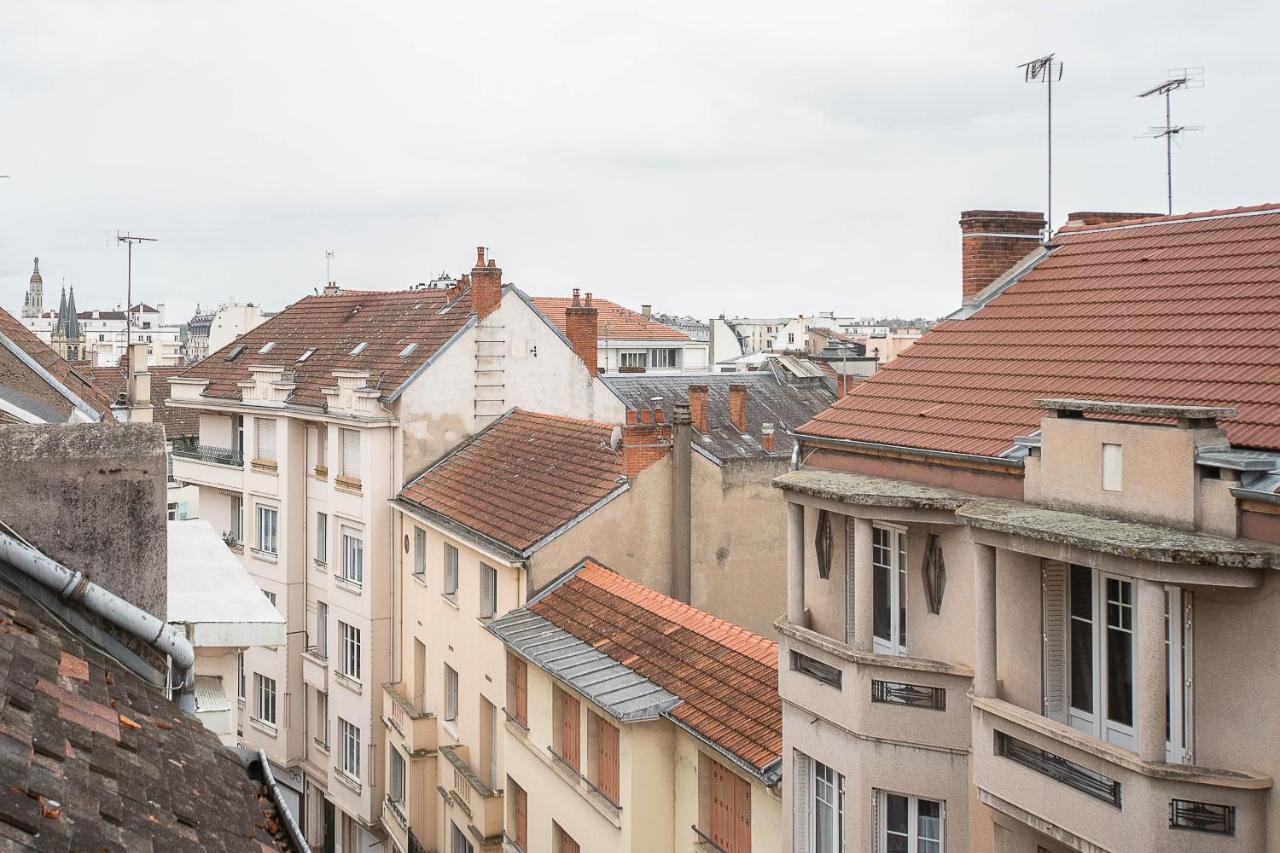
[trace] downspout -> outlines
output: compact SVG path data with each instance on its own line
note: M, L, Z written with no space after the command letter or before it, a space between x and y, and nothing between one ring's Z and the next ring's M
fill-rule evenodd
M57 593L61 599L81 606L147 643L154 649L168 657L179 676L178 703L184 711L195 712L194 681L195 650L180 629L165 622L91 581L81 572L70 569L53 560L29 545L0 531L0 559Z
M263 749L254 750L243 746L230 748L253 780L261 782L266 789L280 819L295 853L312 853L293 814L287 806L279 787L275 780L268 757Z
M670 561L672 568L672 585L673 597L684 603L691 603L691 447L692 437L691 414L688 403L675 404L673 417L672 477Z

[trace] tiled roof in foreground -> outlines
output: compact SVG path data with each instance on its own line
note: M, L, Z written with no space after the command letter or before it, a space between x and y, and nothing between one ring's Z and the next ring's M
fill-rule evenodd
M22 324L18 319L0 308L0 334L64 386L94 412L106 419L112 419L110 408L111 401L98 390L67 361ZM40 399L62 410L70 407L63 396L49 385L48 393L41 393ZM45 380L33 374L34 381L45 385Z
M524 552L619 489L624 483L620 453L610 447L611 425L514 409L460 446L401 490L399 499L464 526L518 552Z
M533 600L525 609L579 639L681 700L664 714L760 773L776 771L782 749L781 701L777 689L777 644L731 623L676 600L588 560L576 570Z
M280 849L284 837L268 798L231 751L211 732L148 684L70 632L34 602L4 581L0 583L0 849L160 851L186 850L255 851Z
M691 341L690 337L685 333L608 300L593 297L592 305L598 310L597 322L599 340L628 340L647 341L652 340ZM566 311L573 299L566 297L532 297L532 302L546 317L562 331L566 332Z
M800 428L802 434L997 457L1011 449L1014 437L1037 430L1043 412L1032 406L1036 398L1056 397L1236 407L1240 415L1221 422L1233 446L1280 450L1280 204L1153 219L1127 224L1063 229L1055 236L1053 253L966 319L947 319L839 402Z

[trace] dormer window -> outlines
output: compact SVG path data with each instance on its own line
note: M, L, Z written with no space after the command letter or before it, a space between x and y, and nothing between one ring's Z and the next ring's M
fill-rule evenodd
M264 354L269 353L273 349L275 345L275 341L269 341L262 346L258 351L259 354Z
M244 351L245 347L243 344L238 344L232 348L224 360L229 362L234 360Z
M313 347L306 350L297 358L296 362L300 363L304 362L316 352L316 348Z
M409 344L400 351L399 356L402 358L407 357L413 353L419 345L415 342Z
M350 355L355 356L360 355L364 351L367 346L367 342L360 342L350 351Z

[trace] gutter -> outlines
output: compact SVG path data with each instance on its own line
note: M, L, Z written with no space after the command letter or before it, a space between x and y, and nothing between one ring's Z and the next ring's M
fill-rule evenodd
M191 643L180 630L91 581L81 572L70 569L53 560L29 545L5 533L0 532L0 560L9 564L57 594L59 598L72 604L77 604L145 642L170 659L180 678L177 693L178 704L184 711L195 712L194 679L195 652Z
M262 783L267 789L269 796L284 827L293 849L299 853L312 853L292 813L287 806L279 787L274 778L266 752L262 749L254 750L243 745L229 748L251 778Z
M1013 459L947 451L941 451L849 439L832 438L797 432L792 432L793 439L819 444L826 444L859 449L913 455L962 462L987 464L1014 469L1023 468L1022 459Z

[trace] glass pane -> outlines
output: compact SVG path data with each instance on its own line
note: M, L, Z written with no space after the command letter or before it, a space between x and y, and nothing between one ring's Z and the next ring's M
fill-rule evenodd
M815 802L814 823L814 853L836 853L832 831L832 810L830 805L819 799Z
M873 597L874 611L873 630L875 635L887 641L892 641L891 630L890 579L890 571L888 566L878 563L874 565L873 582Z
M885 797L886 809L886 827L889 832L906 834L909 832L908 797L888 793Z
M906 644L906 626L907 622L906 607L906 575L905 566L898 571L898 612L899 616L898 631L898 641L899 645L905 648Z
M1073 565L1071 569L1070 584L1070 611L1072 617L1092 622L1092 573L1089 568Z
M1072 565L1070 583L1070 630L1071 704L1073 708L1088 713L1094 713L1093 674L1092 575L1090 569Z
M918 807L917 831L922 850L927 849L922 845L927 841L941 841L941 803L928 800L918 800Z
M1107 638L1107 685L1108 691L1107 714L1110 720L1127 725L1133 725L1132 676L1132 633L1109 627Z
M887 853L909 853L909 838L903 834L888 833L886 840L886 849Z

